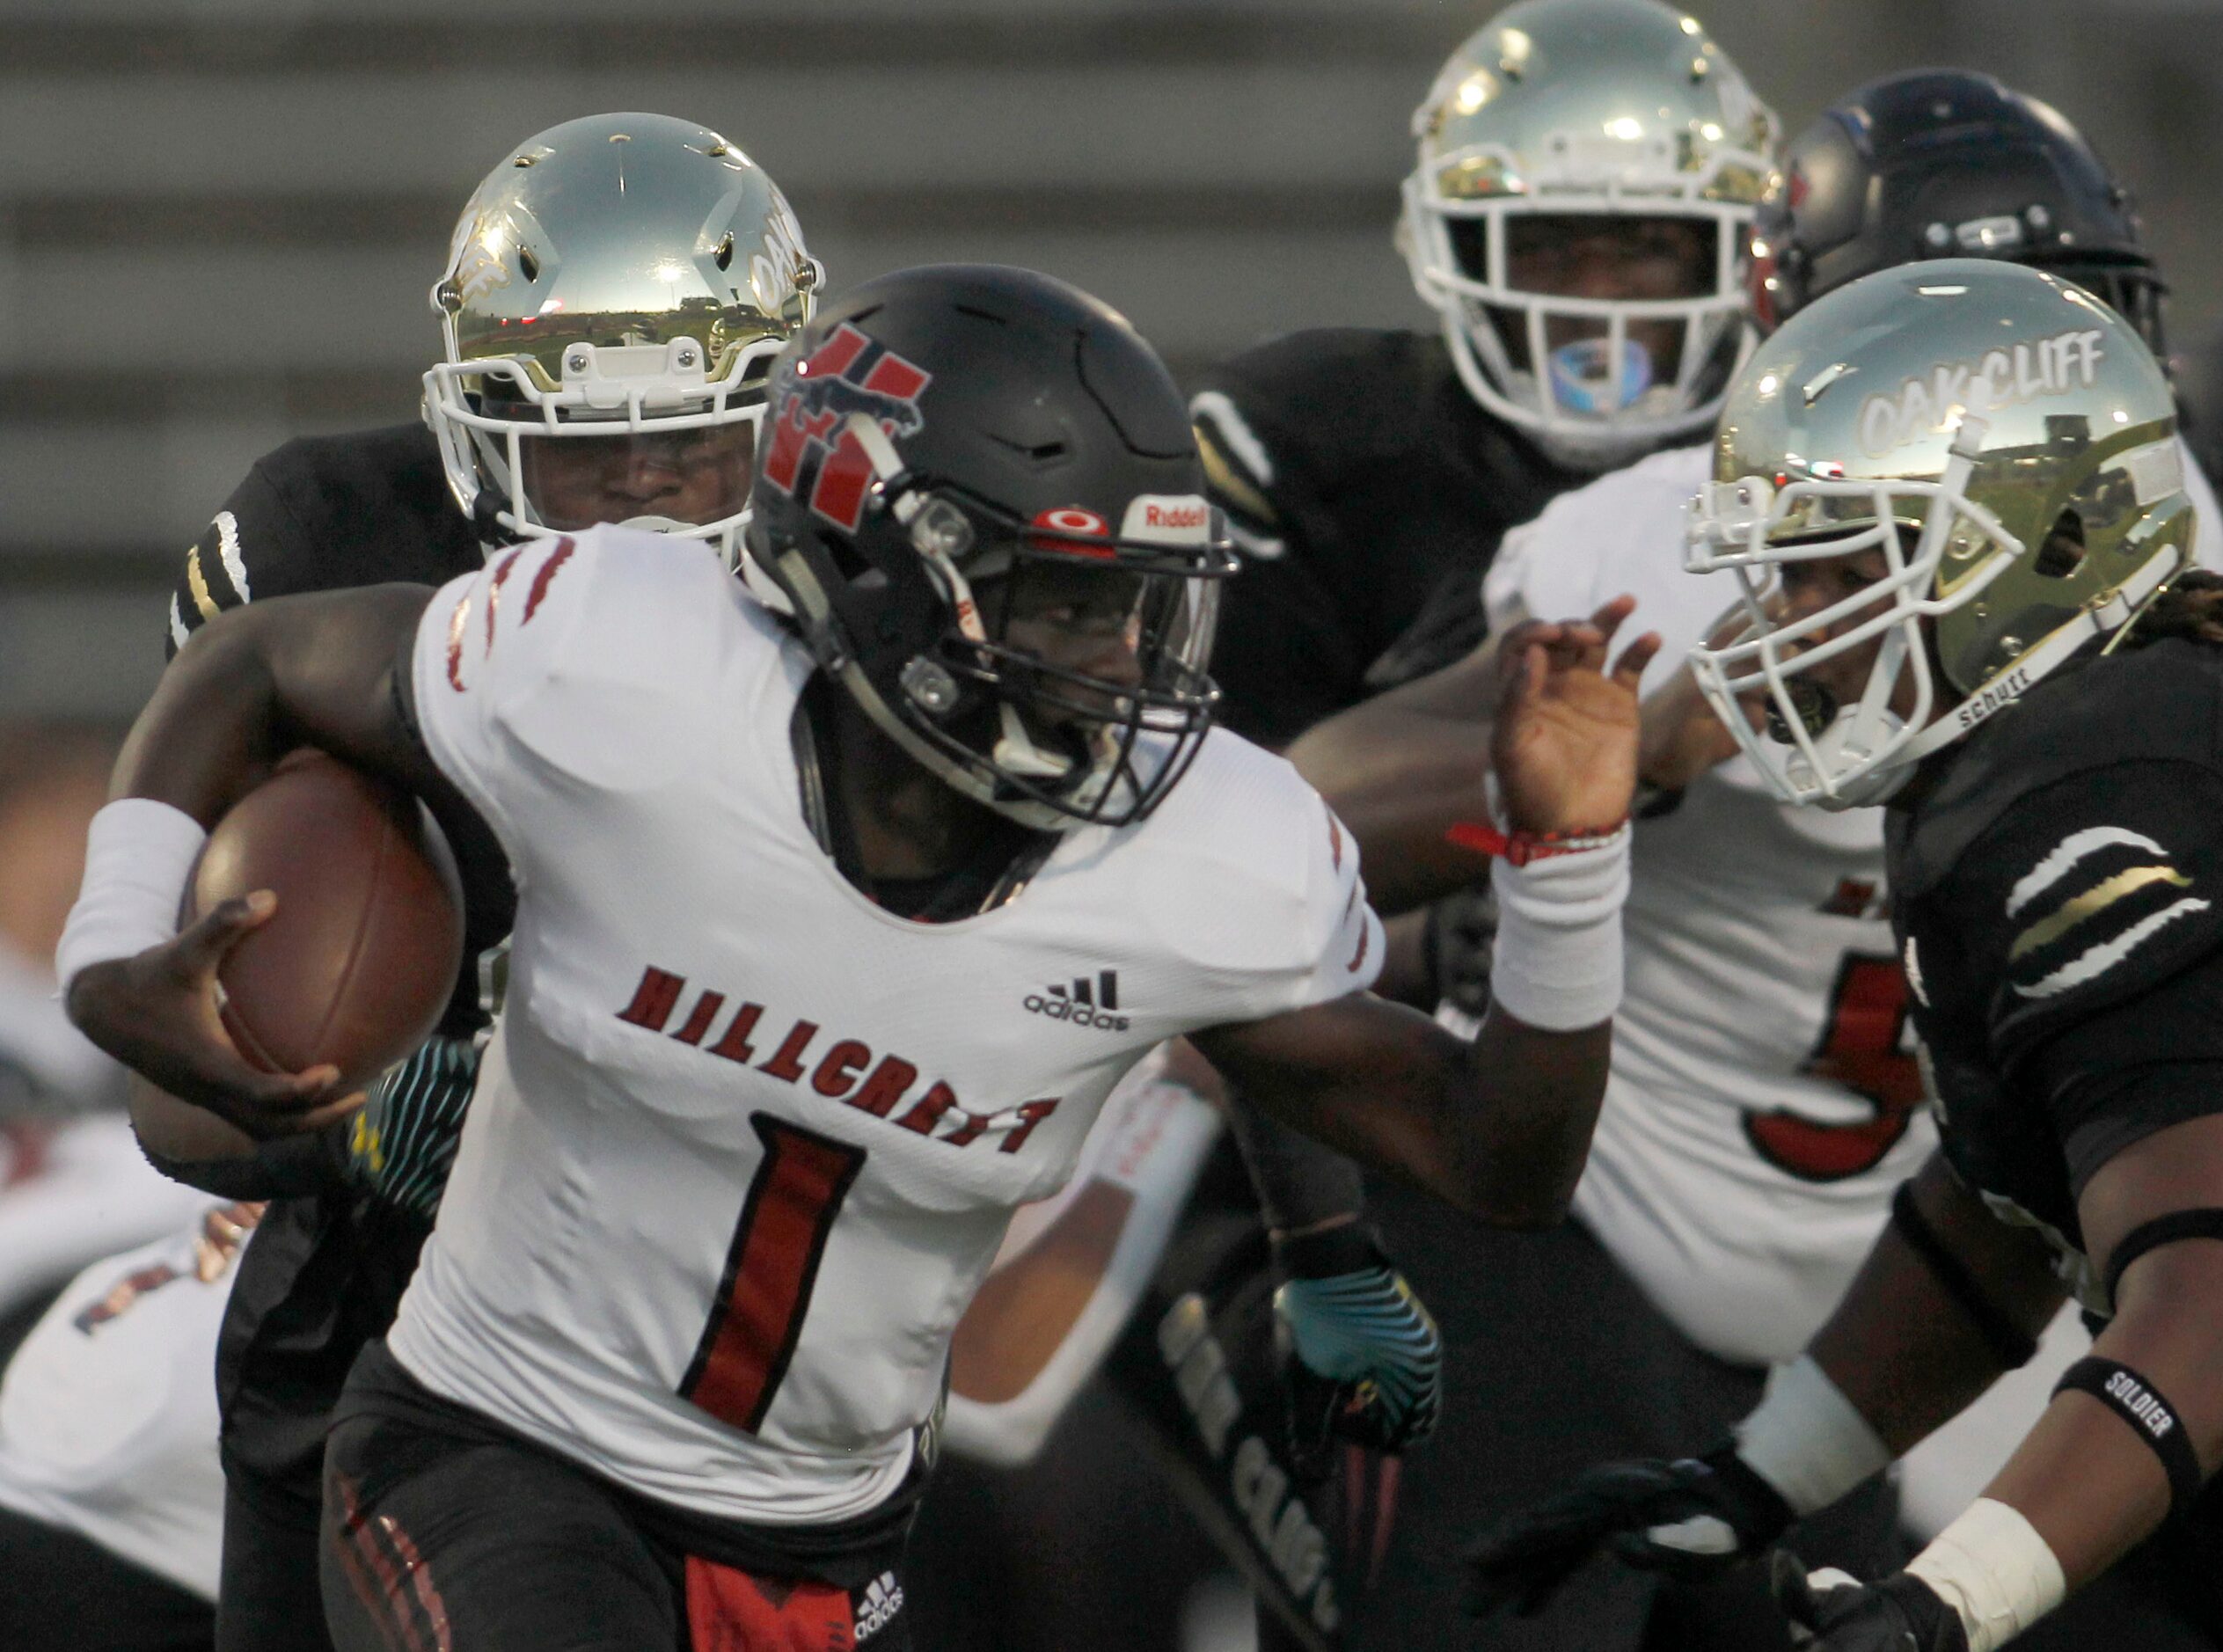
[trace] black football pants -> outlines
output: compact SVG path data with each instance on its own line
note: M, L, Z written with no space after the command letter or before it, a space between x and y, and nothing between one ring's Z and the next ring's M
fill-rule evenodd
M908 1652L910 1619L898 1589L882 1595L708 1568L673 1553L643 1532L610 1488L587 1473L520 1443L464 1438L373 1414L343 1416L328 1440L321 1565L325 1613L338 1652ZM706 1634L689 1630L708 1610L717 1621Z

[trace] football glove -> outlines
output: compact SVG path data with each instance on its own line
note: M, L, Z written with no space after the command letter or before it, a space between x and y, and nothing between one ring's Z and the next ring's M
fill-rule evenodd
M1292 1466L1315 1481L1329 1472L1339 1440L1379 1452L1398 1453L1434 1430L1440 1410L1442 1348L1437 1326L1406 1280L1394 1269L1370 1231L1356 1224L1276 1245L1276 1261L1284 1281L1275 1292L1276 1341L1289 1392L1289 1444Z
M1778 1603L1791 1623L1794 1646L1825 1652L1970 1652L1965 1630L1959 1616L1920 1579L1904 1571L1865 1585L1838 1569L1826 1568L1810 1574L1793 1554L1777 1552L1771 1580Z
M351 1168L355 1182L382 1198L430 1219L436 1214L453 1160L464 1117L475 1087L480 1052L474 1040L435 1036L374 1083L365 1105L355 1116L349 1140Z
M1793 1511L1779 1493L1724 1444L1701 1459L1624 1461L1590 1469L1563 1492L1509 1518L1487 1532L1469 1552L1468 1606L1478 1616L1509 1607L1522 1617L1541 1611L1572 1574L1609 1544L1626 1563L1687 1579L1707 1578L1764 1553L1791 1524Z

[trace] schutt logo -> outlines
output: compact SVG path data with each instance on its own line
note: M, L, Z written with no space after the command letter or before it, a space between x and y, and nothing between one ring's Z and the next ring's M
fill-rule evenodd
M763 478L845 531L855 531L873 475L870 461L844 426L851 414L861 413L876 420L891 437L915 435L924 428L918 400L932 376L845 322L805 362L782 365L774 385L771 441L763 464Z

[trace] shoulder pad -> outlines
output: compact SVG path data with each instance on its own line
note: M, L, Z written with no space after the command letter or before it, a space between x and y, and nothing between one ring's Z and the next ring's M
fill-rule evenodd
M1214 729L1191 770L1140 831L1134 847L1148 858L1137 890L1144 921L1171 953L1203 971L1249 978L1229 985L1239 1011L1222 1019L1252 1018L1370 985L1380 969L1381 926L1365 900L1356 842L1290 763L1227 731Z
M496 557L450 618L449 659L450 684L482 676L491 699L485 714L523 750L551 767L601 789L628 790L654 786L714 748L720 706L715 691L722 651L745 600L713 552L699 542L614 527L598 527L566 538L515 548Z
M1975 841L2007 816L2023 798L2085 771L2142 761L2184 761L2214 770L2219 764L2219 713L2223 713L2223 647L2168 640L2080 664L2037 685L2017 704L1971 734L1916 814L1893 874L1894 887L1909 898L1921 896L1942 881Z
M1292 466L1327 475L1352 462L1378 462L1385 455L1431 448L1448 438L1435 409L1462 404L1481 413L1460 388L1458 403L1445 403L1438 391L1452 369L1440 338L1403 331L1336 328L1307 330L1276 338L1230 359L1208 374L1196 408L1201 417L1223 401L1232 406L1276 472ZM1253 471L1254 479L1269 487L1278 485L1280 476Z

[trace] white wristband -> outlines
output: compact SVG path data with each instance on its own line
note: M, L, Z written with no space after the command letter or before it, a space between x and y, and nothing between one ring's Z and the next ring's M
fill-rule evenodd
M1566 1031L1592 1027L1611 1018L1621 999L1623 970L1620 914L1630 883L1630 830L1626 824L1594 848L1540 857L1519 866L1501 857L1492 862L1492 886L1499 912L1490 979L1491 998L1520 1021L1539 1029Z
M2064 1571L2049 1545L2018 1509L1993 1499L1980 1498L1941 1531L1905 1568L1934 1591L1960 1617L1971 1652L1990 1652L2010 1642L2061 1603L2066 1591Z
M190 816L166 803L129 797L107 803L94 816L88 832L84 875L55 954L55 973L65 998L75 976L88 965L133 955L174 936L185 885L208 834Z
M1874 1429L1810 1356L1803 1356L1772 1370L1762 1401L1736 1429L1737 1456L1781 1494L1796 1515L1802 1517L1833 1502L1890 1464L1891 1453Z

